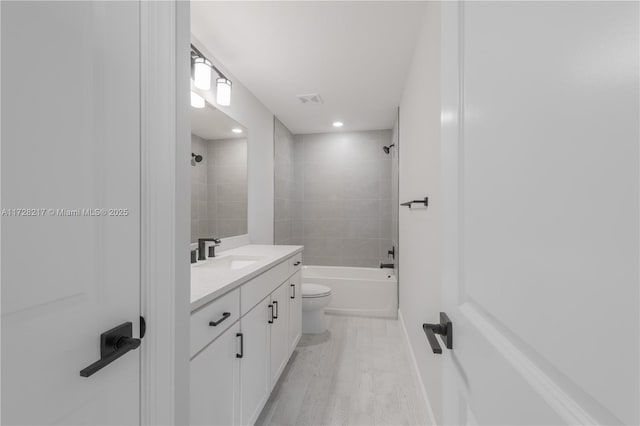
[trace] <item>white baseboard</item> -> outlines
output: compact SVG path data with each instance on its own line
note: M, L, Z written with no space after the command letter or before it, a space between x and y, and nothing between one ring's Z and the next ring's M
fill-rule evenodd
M409 337L401 311L398 309L398 319L403 332L404 340L410 355L411 363L413 368L414 374L423 397L430 425L437 426L437 423L426 390L426 388L422 379Z
M325 314L329 315L358 317L371 318L397 319L397 310L393 309L385 310L369 310L347 309L336 309L329 307L325 307Z

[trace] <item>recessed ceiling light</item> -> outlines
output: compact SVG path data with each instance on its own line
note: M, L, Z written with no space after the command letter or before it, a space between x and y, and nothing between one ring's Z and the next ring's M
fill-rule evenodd
M243 130L239 128L234 128L233 127L232 132L235 133L239 134L243 132Z
M204 108L205 106L205 102L204 98L203 98L194 92L192 90L191 95L191 106L195 108Z
M336 121L331 124L335 127L342 127L344 123L339 121Z

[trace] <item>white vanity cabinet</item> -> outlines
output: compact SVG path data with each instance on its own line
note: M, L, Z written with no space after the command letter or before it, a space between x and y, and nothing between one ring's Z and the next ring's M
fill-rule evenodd
M270 326L269 321L271 313L270 304L270 298L266 297L245 315L241 320L241 330L243 342L243 351L241 361L240 386L241 390L241 411L240 424L245 425L254 424L271 391L270 381Z
M271 330L270 354L271 356L271 386L274 387L289 358L290 352L290 346L288 341L289 319L290 289L288 280L277 288L271 295L271 300L272 318L270 322Z
M191 366L190 423L194 425L247 425L254 424L288 361L300 337L301 326L300 257L298 253L293 256L286 256L266 270L193 311L191 318Z
M288 336L289 352L293 352L301 336L302 325L301 323L302 317L301 313L302 301L301 283L302 279L302 272L298 271L289 279L289 315Z
M190 371L190 425L218 425L222 426L239 424L240 420L240 358L236 358L240 348L239 340L240 324L237 322L191 360Z

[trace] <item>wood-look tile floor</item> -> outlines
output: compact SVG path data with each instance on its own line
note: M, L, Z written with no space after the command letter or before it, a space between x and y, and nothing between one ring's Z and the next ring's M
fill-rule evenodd
M327 315L329 330L321 335L303 335L289 362L257 421L257 425L425 425L427 421L426 409L411 368L410 360L399 322L394 320Z

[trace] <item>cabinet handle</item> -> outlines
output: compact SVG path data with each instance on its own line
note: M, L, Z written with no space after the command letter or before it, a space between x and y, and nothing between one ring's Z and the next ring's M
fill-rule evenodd
M292 299L295 299L295 284L290 284L291 288L292 286L293 291L293 295L289 297Z
M230 317L231 313L227 312L223 312L222 316L223 317L216 321L211 321L209 322L209 326L214 326L214 327L218 325Z
M296 261L294 264L294 266L297 266L301 264L301 261Z
M244 339L243 338L243 333L238 333L237 332L236 337L240 337L240 351L239 355L237 352L236 357L237 358L243 358L244 353L243 344Z
M275 315L273 315L273 319L278 319L278 314L279 310L278 305L278 301L274 301L273 304L274 306L275 304Z
M268 306L270 309L270 319L268 321L269 324L273 324L274 314L273 306L274 305L270 304Z

